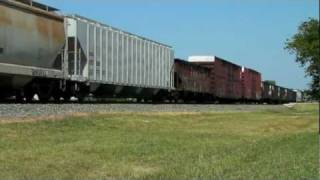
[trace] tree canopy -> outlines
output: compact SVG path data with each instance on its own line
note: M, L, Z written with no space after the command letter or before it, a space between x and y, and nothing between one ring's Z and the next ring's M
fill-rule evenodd
M311 18L308 21L304 22L299 26L298 31L292 38L287 40L286 45L286 49L291 53L296 55L296 60L301 66L305 68L306 76L310 76L312 78L311 87L311 93L314 98L320 100L320 53L319 40L320 42L319 35L320 31L319 26L319 20Z

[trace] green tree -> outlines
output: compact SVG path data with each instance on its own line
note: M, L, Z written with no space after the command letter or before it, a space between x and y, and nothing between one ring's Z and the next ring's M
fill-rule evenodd
M319 35L320 31L319 24L319 20L311 18L308 21L304 22L300 25L298 29L298 33L293 36L292 38L287 40L285 48L291 53L296 55L296 60L301 66L305 68L306 76L312 77L311 88L311 94L315 99L320 100L320 59L319 40L320 42Z

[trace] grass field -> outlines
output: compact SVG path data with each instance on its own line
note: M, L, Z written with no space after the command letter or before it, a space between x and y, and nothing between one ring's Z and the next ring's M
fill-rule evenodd
M55 121L43 121L23 123L0 123L0 179L141 179L284 179L318 179L319 172L318 164L317 107L314 103L295 106L287 110L250 112L184 113L147 113L139 114L127 113L99 114L87 116L69 117L63 120Z

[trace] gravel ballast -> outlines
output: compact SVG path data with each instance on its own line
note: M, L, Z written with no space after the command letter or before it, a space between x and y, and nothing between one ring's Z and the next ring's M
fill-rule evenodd
M77 113L93 113L98 112L102 113L115 112L142 112L140 113L149 112L218 112L233 111L240 112L244 111L246 112L266 110L279 110L288 108L282 105L242 105L244 104L236 105L208 105L186 104L162 104L158 105L148 104L0 104L0 118L16 118L35 117L60 116Z

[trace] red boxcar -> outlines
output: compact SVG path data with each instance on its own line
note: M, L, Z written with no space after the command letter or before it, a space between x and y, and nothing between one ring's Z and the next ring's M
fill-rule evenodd
M261 74L258 72L254 70L247 68L243 68L241 77L242 79L242 98L245 100L252 100L256 101L261 99L262 95L261 87L262 83L261 78Z
M209 77L210 73L210 69L194 64L188 62L180 59L175 59L174 67L175 77L175 88L180 91L199 93L208 94L210 93L210 79Z
M193 56L189 58L189 61L195 64L197 64L208 68L211 70L210 75L211 92L216 98L238 100L242 98L242 88L241 77L242 67L218 57Z

